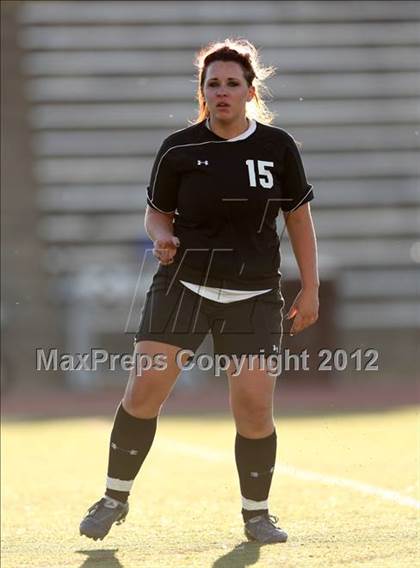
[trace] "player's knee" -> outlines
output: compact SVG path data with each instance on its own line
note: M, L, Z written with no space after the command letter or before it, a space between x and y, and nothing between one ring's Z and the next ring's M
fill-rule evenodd
M235 416L241 421L245 421L258 427L267 423L267 420L270 420L272 416L272 403L264 401L257 401L251 397L242 399L240 403L235 405L234 412Z
M135 417L142 418L151 418L159 415L165 400L151 400L143 399L136 397L125 396L123 402L124 406L128 413Z
M140 414L146 412L155 416L159 413L161 408L169 394L166 389L159 388L156 386L148 386L148 388L128 388L124 396L124 405L129 413L135 416L140 416Z
M271 414L267 413L268 414L251 414L247 416L235 417L235 421L237 430L242 436L250 438L262 438L267 436L273 431L273 418Z

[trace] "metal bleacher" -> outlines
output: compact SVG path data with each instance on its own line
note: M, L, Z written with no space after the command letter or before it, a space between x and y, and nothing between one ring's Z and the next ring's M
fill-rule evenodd
M81 291L104 284L98 294L109 300L112 294L130 307L146 237L143 226L146 186L156 150L163 138L195 117L195 84L194 53L206 42L233 36L244 36L260 47L263 63L276 66L278 75L267 83L273 96L268 106L277 113L275 122L301 142L304 165L317 198L311 203L318 237L321 278L332 269L339 283L339 325L349 329L410 327L419 324L420 200L419 177L420 3L403 1L377 2L109 2L24 1L20 14L20 43L25 52L23 66L31 112L35 174L39 188L40 236L46 244L45 266L59 283L70 277L82 282ZM284 277L296 276L296 266L286 239L282 242ZM111 313L103 324L104 329L123 323ZM148 275L156 267L150 258Z

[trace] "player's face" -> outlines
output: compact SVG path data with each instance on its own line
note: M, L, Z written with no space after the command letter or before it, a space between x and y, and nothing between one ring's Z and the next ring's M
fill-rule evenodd
M212 118L226 122L232 122L245 116L246 108L246 102L251 101L255 93L254 87L249 87L244 75L241 65L235 62L227 61L215 61L208 66L206 74L206 78L203 87L203 92L206 103Z

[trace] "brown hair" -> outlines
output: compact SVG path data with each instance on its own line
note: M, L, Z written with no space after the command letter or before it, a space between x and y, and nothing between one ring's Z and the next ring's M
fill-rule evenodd
M203 89L208 66L215 61L233 61L239 63L243 70L244 76L249 86L253 85L255 88L255 96L251 101L247 103L247 116L270 125L274 118L274 114L267 107L262 95L264 93L271 94L263 82L275 72L275 67L264 67L260 64L258 51L252 43L245 39L240 38L234 39L228 38L221 42L211 43L200 49L196 57L195 65L198 69L198 82L196 98L198 101L198 116L192 123L199 123L210 115L203 94Z

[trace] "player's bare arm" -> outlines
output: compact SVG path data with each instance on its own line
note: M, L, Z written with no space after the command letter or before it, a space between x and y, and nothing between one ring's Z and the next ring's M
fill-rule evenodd
M290 332L293 335L302 331L317 321L319 308L319 282L316 238L309 203L306 203L291 212L283 212L287 230L298 266L300 273L302 287L291 306L287 316L288 319L294 319Z

